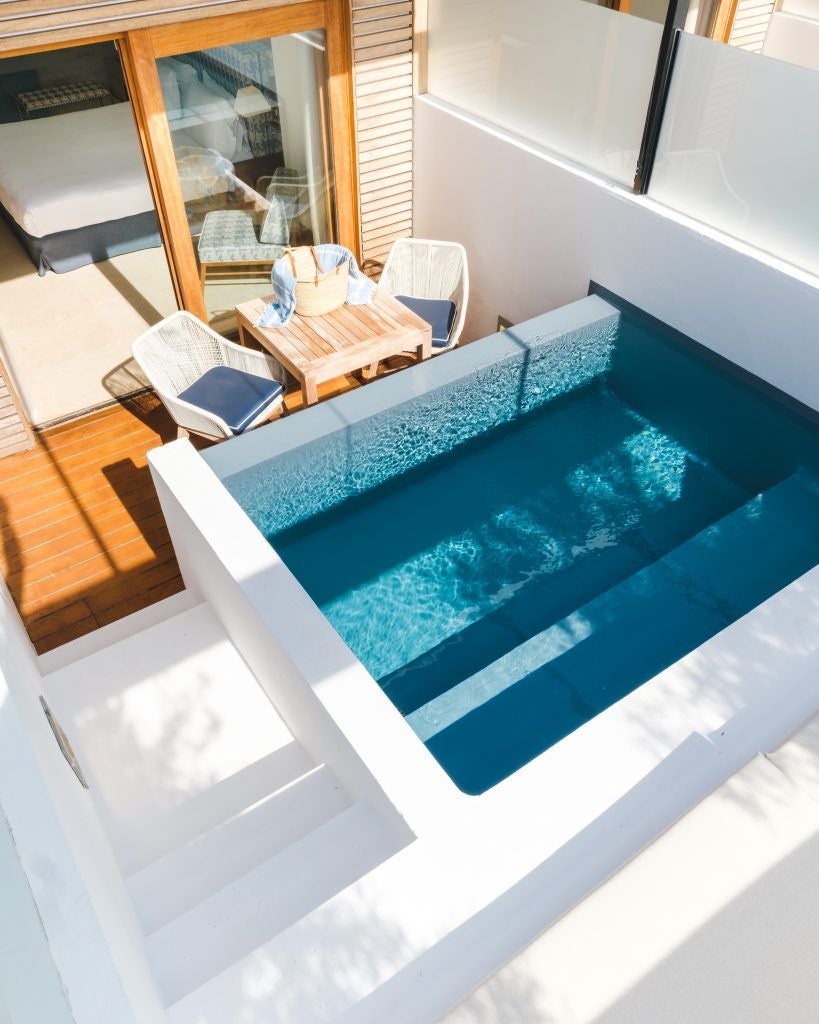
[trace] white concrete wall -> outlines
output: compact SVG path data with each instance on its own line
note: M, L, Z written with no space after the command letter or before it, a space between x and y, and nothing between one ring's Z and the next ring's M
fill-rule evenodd
M16 856L35 902L53 963L50 969L43 949L29 946L15 951L16 957L35 957L44 974L40 983L30 985L29 1017L10 1017L15 1024L60 1024L59 1018L37 1008L55 1005L54 974L58 974L76 1024L154 1024L165 1019L153 990L130 903L90 800L62 756L39 703L42 682L37 659L5 585L0 580L0 829L8 822ZM5 898L0 904L0 916L9 912ZM25 893L17 897L25 903Z
M432 1024L474 987L759 751L774 749L819 707L819 568L814 569L479 797L450 796L453 788L399 716L218 479L336 430L353 430L362 419L496 362L499 353L518 344L510 331L416 367L200 454L184 440L153 451L149 457L184 575L219 606L217 612L291 727L302 717L317 756L337 768L351 747L413 828L417 838L352 886L226 970L176 1008L174 1019L195 1024L252 1021ZM563 333L550 327L604 301L593 298L535 321L519 332L552 342ZM491 1020L503 1024L532 1019L511 1012Z
M0 1024L29 1024L33 1021L42 1021L51 1024L71 1024L73 1020L57 969L49 949L46 937L28 881L21 865L5 815L0 811L0 956Z
M812 16L792 14L784 11L773 12L762 49L763 55L803 66L819 72L819 4Z
M392 830L398 844L408 842L413 834L359 755L328 712L317 692L331 689L351 671L352 657L261 535L187 440L157 448L149 456L151 471L187 589L206 600L292 733L318 764L327 762L354 798L368 802ZM366 708L357 704L356 710L367 723ZM304 656L298 665L292 655L294 650Z
M819 0L781 0L778 6L778 10L782 12L806 18L819 19Z
M415 235L456 240L466 245L470 263L471 288L466 337L480 337L494 330L498 314L517 322L581 297L593 280L819 410L819 280L685 218L648 199L638 197L425 96L416 100L415 145Z

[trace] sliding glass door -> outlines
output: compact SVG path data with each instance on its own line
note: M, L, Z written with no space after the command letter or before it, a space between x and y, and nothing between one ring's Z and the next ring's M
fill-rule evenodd
M349 14L341 0L309 1L246 15L235 15L127 34L128 76L139 95L145 148L151 166L165 237L183 304L226 334L234 328L236 305L269 295L271 266L289 247L339 241L356 251L357 238L352 126L351 66L348 31Z
M271 265L288 246L318 244L335 239L332 205L332 175L326 135L326 51L323 31L313 31L191 51L158 59L158 69L173 151L208 317L216 326L229 329L236 304L269 293Z

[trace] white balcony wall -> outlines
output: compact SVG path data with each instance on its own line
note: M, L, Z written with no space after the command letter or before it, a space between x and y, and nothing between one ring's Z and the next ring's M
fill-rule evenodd
M660 23L574 0L429 0L428 91L435 96L625 184L633 182L662 30ZM490 191L514 187L499 170Z
M813 273L819 273L819 202L816 195L819 176L819 134L815 129L819 108L819 72L684 34L680 42L650 193L656 200Z
M819 0L782 0L777 6L778 12L785 13L810 19L819 19Z
M783 10L774 12L770 21L761 52L767 56L799 65L819 72L819 4L817 4L815 12L812 16L792 14Z
M655 202L582 171L426 96L416 99L415 233L423 237L449 238L465 244L468 254L471 285L465 336L472 339L493 332L499 314L516 323L584 296L591 278L631 302L819 410L819 290L814 279L735 243Z

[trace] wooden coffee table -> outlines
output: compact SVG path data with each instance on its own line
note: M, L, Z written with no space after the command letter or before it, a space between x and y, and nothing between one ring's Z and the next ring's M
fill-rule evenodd
M255 325L270 298L262 298L239 304L236 309L241 344L246 344L249 336L259 342L301 385L305 406L314 404L318 401L317 388L320 383L360 370L366 380L374 376L380 360L414 349L420 361L431 356L431 326L390 295L377 287L370 303L362 306L345 305L334 311L319 317L303 317L297 314L283 328L262 328Z

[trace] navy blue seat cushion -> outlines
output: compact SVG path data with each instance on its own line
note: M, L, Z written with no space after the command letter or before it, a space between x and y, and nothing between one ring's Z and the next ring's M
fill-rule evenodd
M451 300L419 298L397 294L396 298L416 314L430 324L432 328L432 345L436 347L444 347L448 344L449 336L456 314L456 305Z
M242 433L264 409L284 392L282 383L225 366L216 366L208 370L194 383L180 393L178 397L222 418L236 435Z

